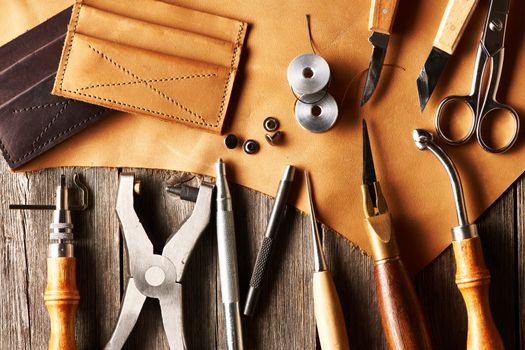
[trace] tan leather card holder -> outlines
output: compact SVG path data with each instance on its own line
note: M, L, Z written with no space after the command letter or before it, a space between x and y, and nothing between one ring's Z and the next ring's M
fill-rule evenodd
M246 23L157 1L121 0L87 0L76 2L69 26L65 45L52 94L75 99L127 112L145 114L220 133L222 128L240 58L247 26Z

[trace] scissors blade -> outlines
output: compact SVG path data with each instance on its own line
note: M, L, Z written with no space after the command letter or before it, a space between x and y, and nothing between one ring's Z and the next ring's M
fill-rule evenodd
M363 106L370 98L375 90L380 77L386 54L390 36L389 34L380 33L374 31L370 37L369 40L373 47L373 49L368 71L367 78L365 84L361 101L361 106Z
M417 84L420 106L420 110L423 111L446 65L451 55L435 47L433 47L417 79Z

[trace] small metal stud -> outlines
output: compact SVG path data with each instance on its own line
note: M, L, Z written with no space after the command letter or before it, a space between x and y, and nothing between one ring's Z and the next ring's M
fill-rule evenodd
M238 138L236 135L232 134L229 134L225 137L224 142L225 146L229 149L233 149L236 148L239 142Z
M274 117L268 117L264 119L263 124L264 129L268 132L272 132L277 130L278 129L280 124L278 120Z
M243 144L243 149L245 153L250 154L254 154L258 152L260 148L260 146L258 142L252 139L247 139Z
M266 141L271 145L274 146L280 142L283 136L283 132L279 131L278 131L273 134L266 134L265 137Z

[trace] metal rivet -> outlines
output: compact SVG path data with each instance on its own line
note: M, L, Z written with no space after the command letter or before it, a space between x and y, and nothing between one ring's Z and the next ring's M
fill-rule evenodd
M140 195L141 193L141 189L142 185L140 180L135 180L133 188L135 194Z
M254 154L258 152L260 148L260 146L258 142L254 140L250 139L248 140L246 140L243 144L243 150L248 154Z
M496 20L492 20L489 25L489 29L492 31L498 31L498 32L502 30L503 28L503 23L498 19L494 19Z
M236 135L232 134L229 134L225 137L224 142L225 146L229 149L233 149L236 148L239 142L238 138Z
M279 131L278 131L273 134L266 134L265 137L266 141L271 145L273 146L280 142L283 136L283 132Z
M271 132L276 131L279 127L279 122L276 118L272 117L266 117L263 122L263 126L266 131Z

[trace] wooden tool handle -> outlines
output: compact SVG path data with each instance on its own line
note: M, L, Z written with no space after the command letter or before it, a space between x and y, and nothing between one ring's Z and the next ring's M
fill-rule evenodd
M479 0L449 0L440 24L433 46L442 50L449 54L453 54L454 51L471 17Z
M57 258L47 258L48 278L44 298L50 318L51 329L48 350L72 350L76 349L75 330L75 319L80 297L76 281L76 259L73 257L61 257Z
M340 303L337 291L330 273L331 272L325 271L314 273L313 280L313 290L315 314L320 343L323 350L348 350L349 346L345 322Z
M504 349L503 342L493 320L490 309L489 298L490 274L485 264L481 244L479 237L457 241L453 241L453 248L455 256L457 268L456 273L456 283L464 299L468 316L468 326L467 349Z
M397 10L398 0L372 0L371 5L369 20L369 29L372 31L378 32L386 34L390 34L393 24L395 15Z
M376 288L379 309L381 316L382 324L389 349L431 349L431 343L427 325L415 290L402 262L399 258L393 258L385 261L377 262L374 269Z

